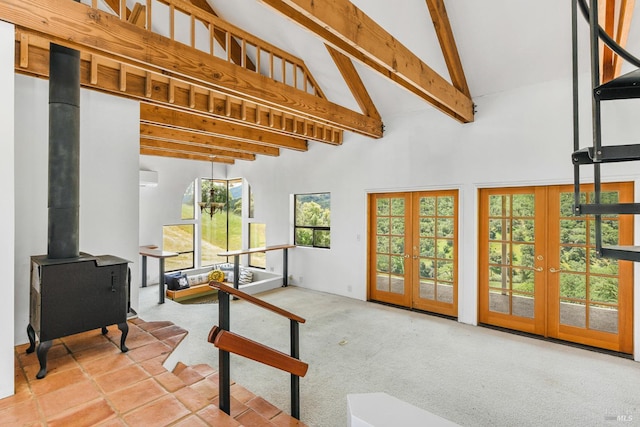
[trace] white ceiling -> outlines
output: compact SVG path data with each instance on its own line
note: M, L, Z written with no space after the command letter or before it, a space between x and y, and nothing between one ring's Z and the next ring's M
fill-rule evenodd
M473 98L547 81L571 78L571 2L554 0L519 1L508 0L444 0L471 93ZM257 0L208 0L213 9L224 19L277 46L303 59L329 99L354 110L359 110L341 76L319 38ZM377 22L443 77L449 80L447 71L425 0L351 0L354 4ZM357 68L382 117L425 108L427 103L357 62ZM627 48L638 57L640 55L640 3L638 1ZM588 28L583 18L579 15L581 45L587 53ZM580 57L586 72L588 65L586 53Z

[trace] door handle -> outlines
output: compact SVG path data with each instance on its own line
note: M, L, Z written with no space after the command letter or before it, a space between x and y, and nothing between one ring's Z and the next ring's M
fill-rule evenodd
M557 273L562 271L560 269L556 269L552 267L550 269L549 267L549 272L553 273Z
M404 257L405 258L410 258L410 255L409 254L405 254Z
M544 269L541 267L534 267L534 270L538 272L542 272Z

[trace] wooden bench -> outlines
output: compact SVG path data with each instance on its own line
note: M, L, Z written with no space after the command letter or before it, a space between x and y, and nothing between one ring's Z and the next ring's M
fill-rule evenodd
M166 290L166 297L173 300L178 302L210 294L214 294L218 291L210 287L208 283L203 283L205 284L194 285L188 288L180 290Z

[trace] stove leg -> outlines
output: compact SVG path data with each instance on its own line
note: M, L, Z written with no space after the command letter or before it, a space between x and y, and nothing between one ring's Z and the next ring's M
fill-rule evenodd
M43 341L38 345L37 350L37 355L40 365L40 370L36 376L37 379L41 379L45 377L47 372L47 354L52 344L51 340Z
M31 324L28 324L27 329L27 333L30 344L31 345L27 348L26 353L29 354L33 352L35 350L36 346L35 330L33 328Z
M125 322L121 323L118 324L118 328L121 332L120 348L123 353L128 351L128 349L125 344L125 342L129 329L128 324L125 320Z

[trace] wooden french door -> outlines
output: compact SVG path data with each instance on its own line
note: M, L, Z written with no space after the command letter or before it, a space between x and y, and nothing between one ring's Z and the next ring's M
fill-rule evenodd
M631 262L598 258L595 254L594 218L590 216L573 216L573 186L480 189L479 278L479 321L483 323L627 353L633 352L632 330L633 320L633 267ZM603 241L605 245L631 245L633 240L633 220L631 216L603 216ZM602 203L627 203L633 201L633 183L613 183L602 185ZM585 185L582 201L588 203L593 201L592 189Z
M370 195L369 268L369 299L457 317L457 235L458 191L441 191L374 194Z

